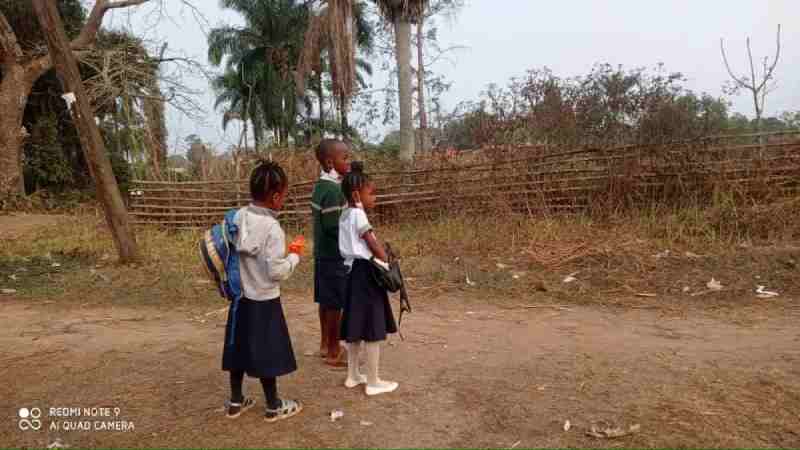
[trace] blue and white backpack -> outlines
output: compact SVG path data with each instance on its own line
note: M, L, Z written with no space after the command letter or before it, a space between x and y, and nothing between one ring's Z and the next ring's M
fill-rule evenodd
M223 221L215 225L205 233L198 246L202 264L211 281L215 283L221 296L231 302L231 332L226 345L233 345L236 327L236 320L239 303L243 296L241 283L239 255L235 245L238 236L239 228L234 222L234 218L238 210L230 210L225 215Z
M235 244L238 233L238 227L234 222L234 218L238 210L230 210L225 215L223 220L206 231L198 246L202 265L210 280L214 283L222 297L230 301L241 299L242 294L238 253L235 248Z

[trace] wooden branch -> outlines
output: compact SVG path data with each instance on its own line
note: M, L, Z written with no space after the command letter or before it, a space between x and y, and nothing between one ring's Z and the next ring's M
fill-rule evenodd
M741 87L748 88L747 84L742 80L737 77L733 72L728 61L724 46L724 42L722 38L720 40L720 47L723 59L727 70L730 77Z
M770 90L766 85L766 84L769 79L766 74L768 73L767 65L769 60L765 56L764 61L764 68L763 66L765 76L759 89L760 95L760 110L763 111L765 107L766 97Z
M5 65L16 64L22 58L23 54L16 37L15 33L8 22L4 14L0 10L0 64Z
M776 55L771 67L767 70L765 70L764 79L759 87L759 90L763 88L766 84L772 77L773 72L777 65L780 56L781 48L780 34L781 30L781 25L778 23L777 34ZM765 69L766 69L766 60L765 58Z
M48 71L54 67L49 53L48 54L41 56L30 61L25 65L26 79L27 82L32 85ZM90 51L86 50L77 50L73 52L74 57L81 60L90 54Z
M759 92L756 87L756 77L753 60L749 36L746 40L746 45L751 72L750 86L748 87L755 93Z
M112 9L123 8L140 5L146 3L151 0L97 0L92 10L86 23L80 33L78 37L73 40L70 44L71 49L80 49L88 47L94 44L106 12Z
M47 54L28 62L25 67L25 74L26 80L30 85L34 84L37 80L53 67L52 61L49 54Z

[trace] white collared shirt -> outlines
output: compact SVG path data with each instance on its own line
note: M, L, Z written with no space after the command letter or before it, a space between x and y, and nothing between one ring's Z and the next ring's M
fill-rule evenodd
M340 217L339 224L339 248L341 255L344 259L344 264L350 267L355 259L371 259L373 255L366 242L364 235L373 229L364 210L358 207L347 207L343 211Z
M342 176L333 168L328 172L322 171L319 179L333 182L337 184L341 184L342 180Z

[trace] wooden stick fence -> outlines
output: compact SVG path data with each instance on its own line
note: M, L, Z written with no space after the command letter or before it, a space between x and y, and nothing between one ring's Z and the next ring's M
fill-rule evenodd
M665 146L627 146L610 149L586 149L550 152L540 146L518 147L507 153L521 156L470 164L377 173L373 175L379 190L377 214L380 221L396 221L492 209L531 213L578 212L592 208L676 201L688 198L702 198L722 189L742 195L768 200L797 195L800 191L800 133L774 133L731 137L719 136ZM132 182L130 209L135 224L177 228L204 228L219 221L226 210L246 205L249 201L248 180L178 182L137 180ZM305 180L291 185L282 220L287 226L302 226L310 220L310 202L313 180ZM770 141L756 145L747 141L767 137Z

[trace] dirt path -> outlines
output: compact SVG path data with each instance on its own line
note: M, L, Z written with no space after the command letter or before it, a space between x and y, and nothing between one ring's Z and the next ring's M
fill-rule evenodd
M157 309L57 309L50 305L34 305L5 297L0 312L0 391L4 420L0 428L0 445L16 447L45 446L59 437L72 446L158 447L433 447L704 446L800 446L800 333L797 328L798 310L779 317L764 317L751 327L742 327L705 317L666 318L653 311L576 308L507 310L446 301L420 306L404 325L407 342L396 340L386 348L382 374L402 384L397 394L368 399L361 391L342 388L343 373L324 368L316 357L308 355L316 346L316 312L310 303L286 305L300 370L279 382L282 394L304 400L307 408L300 416L284 423L265 425L256 409L235 421L223 419L220 408L228 392L225 374L219 370L225 311L205 316L206 311L168 312ZM134 431L47 431L51 422L87 420L79 418L48 418L49 407L119 407L119 419L134 423ZM591 422L602 419L620 425L641 424L641 433L611 441L584 436ZM20 432L18 411L21 407L45 409L43 430ZM334 424L327 417L333 408L343 408L346 417ZM255 380L248 380L247 388L263 404L260 387ZM564 420L571 420L572 431L563 432Z

